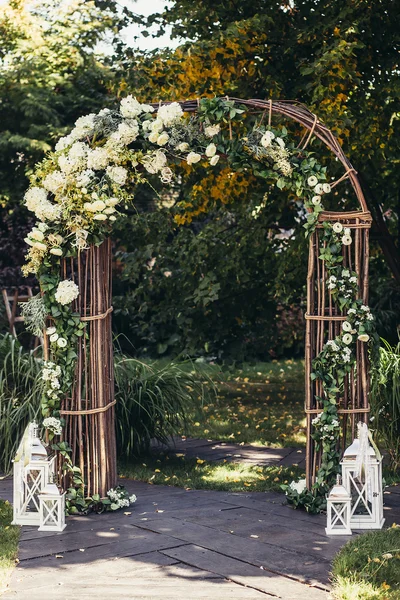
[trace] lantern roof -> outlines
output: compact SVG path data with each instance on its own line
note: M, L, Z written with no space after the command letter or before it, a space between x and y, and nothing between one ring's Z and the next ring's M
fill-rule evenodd
M359 454L360 450L360 441L357 437L353 442L345 451L343 456L344 460L350 460L354 458ZM369 445L369 455L372 456L376 456L376 454L372 446Z

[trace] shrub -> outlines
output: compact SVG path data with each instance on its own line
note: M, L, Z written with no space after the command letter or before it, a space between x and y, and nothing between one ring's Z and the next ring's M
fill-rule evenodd
M367 533L353 539L344 546L335 557L332 566L333 588L333 597L338 600L398 600L400 596L400 527L394 526L388 530Z
M380 349L380 355L379 368L372 380L370 399L372 412L372 424L376 427L378 435L389 454L391 462L391 468L396 471L400 466L400 342L394 347L384 340L383 345Z

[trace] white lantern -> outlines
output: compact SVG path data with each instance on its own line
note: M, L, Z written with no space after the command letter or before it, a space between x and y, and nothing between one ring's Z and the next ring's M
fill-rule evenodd
M351 498L347 490L341 483L339 474L336 483L331 490L327 499L327 526L325 530L327 535L351 535L352 533L350 525L351 503Z
M39 495L54 474L55 457L49 461L46 449L43 445L38 436L38 429L36 423L30 423L26 429L13 463L13 467L14 481L13 486L14 490L13 497L13 524L26 525L39 525L40 520L39 509Z
M49 483L39 495L40 511L40 522L39 531L62 531L66 528L65 519L65 492L61 494L57 486L55 483Z
M382 470L382 459L377 448L373 448L369 443L370 435L366 424L359 423L359 438L354 440L352 444L345 451L341 464L342 468L343 484L352 498L350 525L352 529L381 529L385 520L383 516L383 493Z

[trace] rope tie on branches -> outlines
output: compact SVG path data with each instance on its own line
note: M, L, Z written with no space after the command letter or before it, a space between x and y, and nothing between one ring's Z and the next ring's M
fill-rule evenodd
M111 306L103 313L96 315L81 317L80 321L88 322L92 321L105 319L113 310L113 306Z
M344 180L348 178L351 172L353 172L356 174L357 174L356 170L353 168L351 168L347 170L345 174L336 181L331 184L331 189L333 189L335 187Z
M116 400L115 400L103 407L96 408L84 410L61 410L60 413L62 415L88 415L92 414L103 413L107 411L113 406L116 404Z

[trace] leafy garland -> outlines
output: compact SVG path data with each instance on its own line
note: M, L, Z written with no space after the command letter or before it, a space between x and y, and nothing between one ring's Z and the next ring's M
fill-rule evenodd
M178 103L161 106L155 116L153 106L139 103L132 95L122 99L118 110L105 109L78 119L72 132L58 141L54 152L39 164L31 179L31 185L25 195L25 205L39 220L26 239L29 249L23 274L35 273L39 281L43 297L35 299L35 307L24 307L32 329L42 329L45 314L53 321L46 331L50 345L51 360L43 363L42 375L45 387L42 403L43 424L51 441L61 435L65 424L60 414L61 400L72 385L77 354L76 347L79 338L87 335L85 325L72 307L80 291L74 282L60 279L60 258L72 257L92 244L99 244L110 235L114 222L121 216L120 207L131 203L135 188L143 183L153 187L154 178L168 185L174 177L173 168L183 163L214 168L220 160L227 160L232 170L247 170L300 198L308 210L306 236L314 231L322 205L322 196L331 192L325 170L311 153L297 149L284 127L277 129L255 123L247 134L242 121L245 110L228 99L203 99L195 116L186 117ZM342 243L351 243L350 232L339 230L339 224L324 223L327 248L322 257L330 274L331 294L342 309L348 309L348 333L328 343L314 362L313 377L321 380L324 386L323 413L315 423L315 440L323 449L323 461L314 490L305 492L293 483L287 491L290 500L299 505L315 506L337 469L338 457L336 449L339 432L334 398L355 361L355 334L367 336L372 330L371 314L354 299L357 291L356 274L348 274L340 266ZM53 448L65 456L64 467L72 474L74 484L68 491L67 499L70 512L96 507L102 499L85 497L83 480L79 468L71 463L68 441L53 443ZM105 509L114 509L119 507L112 489L103 503ZM236 120L246 135L232 137L231 123ZM126 493L120 490L120 501L127 502Z
M328 289L334 301L342 311L346 311L346 320L342 321L341 332L334 340L327 341L322 350L313 361L311 379L322 381L323 397L316 398L322 405L322 410L312 421L314 428L312 436L316 443L316 451L322 450L321 466L318 471L316 481L311 490L307 489L305 479L283 486L289 502L296 507L300 506L312 513L317 513L326 508L326 495L333 484L339 469L339 458L338 445L340 434L340 423L337 404L337 396L343 392L345 378L356 366L356 351L357 343L370 343L371 349L372 367L379 361L379 337L376 332L374 318L369 307L357 298L358 288L358 273L342 267L342 245L352 244L351 230L343 227L341 223L324 222L322 239L325 243L319 258L324 261L327 272Z

